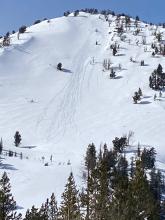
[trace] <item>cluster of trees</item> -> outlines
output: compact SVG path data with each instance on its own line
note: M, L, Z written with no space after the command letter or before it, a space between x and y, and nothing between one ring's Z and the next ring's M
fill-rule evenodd
M110 45L110 49L112 49L112 53L114 57L117 53L117 48L119 48L119 45L115 44L111 44L113 45Z
M152 52L152 56L156 56L154 55L159 54L165 56L165 45L163 44L161 44L162 36L162 34L160 32L158 33L155 32L154 34L158 41L158 44L153 43L152 42L151 47L154 51Z
M165 73L163 73L163 69L160 63L157 68L157 69L154 70L149 78L149 87L155 90L162 90L165 86Z
M132 20L131 22L131 17L128 15L122 14L118 14L116 19L117 23L116 24L116 29L119 37L120 35L120 38L125 31L126 28L126 32L129 28L130 31L131 24ZM138 27L139 22L139 18L137 15L134 22L134 24L136 28L135 32L134 30L134 35L138 35L140 33L140 29ZM125 26L125 29L124 28Z
M100 10L93 8L84 8L86 9L77 10L75 11L79 11L92 14L101 14L106 16L110 15L115 16L115 13L114 11L108 9L106 10ZM128 18L127 21L130 20L131 17L128 15L124 13L118 13L120 14L116 14L117 17L126 17ZM64 14L64 16L68 16L70 13L70 11L65 11ZM137 21L141 20L139 18L139 16L136 16L135 20Z
M141 100L142 94L143 96L142 91L140 87L137 92L135 92L133 97L132 97L135 105L136 103L137 105L137 102Z
M23 155L22 152L20 153L15 152L11 150L4 150L3 143L3 141L1 137L0 144L0 157L3 153L3 155L11 157L20 157L20 159L23 159ZM17 148L20 144L22 139L21 140L21 136L18 131L15 133L14 139L14 143ZM29 158L27 157L26 157L27 159Z
M1 35L0 39L2 39L2 41L0 45L1 47L5 47L10 46L11 41L10 40L10 32L7 32L5 36L4 34L3 38ZM27 27L24 25L25 26L21 26L19 29L18 34L18 40L19 38L19 34L21 34L25 33ZM15 32L13 29L12 34L15 34Z
M116 75L116 73L113 68L111 68L110 79L115 79Z
M98 9L92 8L84 8L86 9L77 10L75 11L79 11L92 14L97 14L110 15L110 14L114 16L115 15L114 11L108 10L103 10L99 11ZM65 13L64 11L64 16L68 16L70 13L70 11L66 11Z
M106 70L110 70L111 66L111 60L109 59L104 59L103 62L103 68Z
M127 137L116 138L112 141L113 145L113 148L109 150L106 144L97 152L94 143L88 145L84 161L83 178L83 186L82 190L77 190L73 174L71 171L65 187L60 204L58 207L55 195L53 193L50 198L46 200L39 209L34 206L30 209L27 210L24 220L113 220L140 219L138 220L149 219L154 220L159 219L164 216L165 210L164 202L162 200L162 192L164 192L164 185L161 172L155 168L155 161L156 153L154 148L148 148L140 149L139 145L134 157L132 157L131 162L127 161L125 148L128 143ZM11 194L9 180L5 172L0 181L0 220L15 219L19 220L22 219L21 215L15 212L16 204Z
M9 46L10 44L10 36L9 32L3 37L2 46Z
M0 36L0 40L1 39L3 38L3 40L4 38L4 44L8 44L6 45L2 45L5 46L9 46L10 44L9 40L11 39L9 38L10 36L10 34L14 34L17 32L14 30L10 33L9 30L4 36ZM27 28L25 25L22 25L18 30L19 33L25 33ZM42 20L39 19L34 22L33 25L38 24L43 21L47 20L47 18L45 18ZM5 41L9 41L7 42L5 42ZM7 39L8 37L9 39Z
M14 143L17 148L21 143L21 141L22 139L20 134L17 130L14 136ZM3 141L1 137L0 144L0 155L2 153L3 149ZM8 152L9 156L13 156L14 152L9 150ZM16 152L15 153L16 155Z

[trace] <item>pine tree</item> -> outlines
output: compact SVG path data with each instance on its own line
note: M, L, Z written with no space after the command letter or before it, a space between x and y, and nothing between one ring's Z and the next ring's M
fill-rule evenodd
M165 87L165 73L163 73L163 69L161 65L159 64L156 70L154 70L149 78L149 87L153 89L158 90L158 89L160 90Z
M13 219L16 220L20 220L21 218L21 214L17 214L15 210L16 210L16 203L11 193L11 186L9 180L9 179L6 172L5 171L0 180L0 214L1 220L9 220Z
M160 207L161 202L162 186L162 176L160 172L161 171L156 171L155 167L151 170L150 175L150 188L152 193L154 197L157 202L159 209Z
M62 63L58 63L57 65L57 69L61 71L62 69Z
M79 15L79 10L76 10L74 13L74 15L75 17Z
M135 20L137 21L141 20L139 18L139 16L136 16Z
M127 138L125 137L120 137L122 138L115 137L115 138L112 142L114 147L114 151L118 152L119 153L123 152L124 148L127 144Z
M138 91L139 96L142 96L142 94L143 96L142 91L140 87Z
M63 194L62 195L62 200L59 212L59 218L63 220L80 220L81 218L79 203L78 192L76 188L75 182L74 179L73 174L71 173L68 179L68 181L65 187L65 190Z
M120 154L119 154L117 158L117 162L115 167L111 170L110 184L111 188L111 203L109 200L109 219L118 220L123 220L128 219L126 213L125 207L127 199L128 189L129 180L128 179L128 163L125 157ZM112 171L113 169L113 173Z
M150 190L149 183L147 179L146 175L142 166L141 161L137 161L136 164L135 174L130 183L128 191L129 191L129 194L127 202L128 207L130 216L134 216L134 219L140 219L138 220L149 219L155 220L159 219L157 205L156 206L156 201L153 196Z
M159 43L162 39L162 32L161 34L160 32L156 34L156 37Z
M148 169L152 169L155 165L156 157L156 153L154 148L153 147L149 149L144 148L144 149L141 153L141 160L143 168Z
M58 218L58 212L57 203L54 193L52 193L50 200L50 202L48 199L47 203L46 208L47 206L48 214L48 219L51 220L57 220Z
M43 220L42 216L41 218L40 216L40 213L38 209L36 208L34 207L36 206L32 206L31 210L28 209L25 216L24 220ZM48 219L43 219L46 220Z
M14 137L14 142L16 147L18 147L20 145L22 138L21 140L21 136L17 130Z
M38 216L35 216L41 219L48 220L49 220L48 211L47 203L44 204L43 203L39 211L36 215Z
M81 199L82 205L86 210L86 220L89 220L92 215L95 215L93 214L94 210L94 206L93 208L95 202L94 201L94 193L96 186L95 181L95 177L96 159L96 151L95 146L92 142L92 144L88 145L87 152L86 150L85 165L85 182L86 186L84 191L82 195L81 194Z
M135 170L135 168L134 157L131 157L130 170L130 177L133 178Z
M160 63L157 68L157 72L160 76L162 74L163 70L162 65Z
M104 145L104 149L102 159L98 161L96 170L97 170L96 188L95 203L95 215L93 219L102 219L104 220L109 219L109 215L110 203L111 192L109 187L110 179L110 170L109 163L108 158L109 160L108 154L108 150L106 145Z

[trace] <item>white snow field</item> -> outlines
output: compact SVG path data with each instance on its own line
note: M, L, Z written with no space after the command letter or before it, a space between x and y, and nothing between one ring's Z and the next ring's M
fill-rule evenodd
M19 212L23 213L34 204L39 207L53 191L59 200L69 173L73 171L77 185L81 186L81 179L83 159L87 145L93 142L97 148L106 142L108 146L112 146L112 141L116 136L120 137L132 130L135 134L132 143L135 147L138 142L156 147L158 164L163 169L165 161L165 92L160 100L152 100L155 92L149 88L149 76L160 63L165 69L165 60L163 56L152 57L151 42L155 39L152 34L156 27L139 23L142 32L137 36L133 35L134 29L133 22L131 29L125 34L127 38L123 43L117 35L116 30L115 17L108 17L112 21L110 27L103 15L92 15L83 13L76 17L71 16L52 19L49 24L46 20L28 28L25 34L21 34L19 41L16 34L11 36L11 46L0 49L0 135L3 139L4 149L23 153L23 158L3 156L0 174L6 171L11 179L12 192L20 208ZM117 75L117 79L110 79L108 71L103 71L103 60L110 58ZM137 104L133 104L132 95L141 87L143 94L143 99ZM14 134L18 130L22 137L22 143L19 148L14 146ZM113 56L110 47L116 41L120 46L117 56ZM144 45L141 44L142 36L146 36L148 52L144 52ZM60 61L63 65L64 71L57 71L56 66ZM147 66L140 67L140 61L144 59ZM162 33L165 37L165 30L158 27ZM131 56L135 59L135 63L130 61ZM50 166L43 166L47 161ZM122 70L117 69L121 63ZM53 162L49 161L52 154ZM70 159L71 165L66 165ZM135 45L139 39L139 46Z

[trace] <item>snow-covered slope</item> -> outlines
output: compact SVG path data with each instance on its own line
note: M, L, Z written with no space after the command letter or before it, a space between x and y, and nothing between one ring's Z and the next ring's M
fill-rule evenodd
M20 40L16 39L18 34L12 35L10 47L0 49L0 134L3 138L4 148L23 153L23 159L3 157L4 168L0 172L6 170L11 178L12 190L19 206L24 208L23 212L34 204L39 207L53 191L59 199L70 170L74 172L77 183L81 183L81 175L83 156L88 144L92 142L98 147L105 142L110 146L115 136L121 136L131 130L135 132L134 144L140 143L154 146L158 152L158 161L165 162L164 138L165 125L164 121L165 113L165 93L159 102L153 100L154 91L149 88L148 81L149 76L159 63L165 68L165 58L161 56L157 58L151 57L151 49L150 45L155 37L151 35L155 27L146 26L140 22L141 33L138 37L133 35L134 26L126 33L127 41L121 42L115 31L115 17L110 17L111 23L110 28L103 15L92 15L81 13L78 17L63 17L46 21L28 28L25 34L20 35ZM109 72L103 71L102 60L110 58L117 75L116 79L109 79ZM132 101L132 95L141 86L143 93L143 98L139 104L135 105ZM22 137L22 144L19 148L15 148L13 137L17 129ZM109 46L115 42L121 45L117 56L113 56ZM148 52L144 52L144 46L140 43L142 38L141 34L147 36L147 46ZM61 61L63 65L64 71L57 71L56 66ZM144 59L147 66L141 67L139 62ZM130 56L136 58L136 63L130 62ZM49 163L48 167L43 166L45 162ZM117 69L120 63L123 69ZM49 162L52 154L53 162ZM71 165L66 165L70 159ZM139 39L139 46L135 45ZM132 43L127 43L130 38Z

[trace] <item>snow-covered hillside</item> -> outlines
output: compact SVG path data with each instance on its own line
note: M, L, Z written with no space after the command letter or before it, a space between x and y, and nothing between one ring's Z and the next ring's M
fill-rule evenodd
M160 64L165 68L165 60L163 56L152 57L151 43L154 39L153 32L156 26L147 26L143 23L138 23L141 30L140 35L134 36L134 25L124 34L127 40L121 41L116 32L116 17L108 17L111 21L110 28L103 15L92 15L83 13L76 17L70 16L50 20L50 22L44 21L27 29L26 33L20 35L20 40L17 39L17 34L11 36L11 46L0 49L0 134L3 139L5 149L23 153L23 159L12 157L3 157L3 168L0 173L6 170L11 179L12 191L19 206L24 208L22 212L33 205L40 206L53 191L59 199L70 171L74 172L78 184L81 185L81 174L83 157L88 144L92 142L98 147L105 142L110 146L113 139L128 133L131 129L135 134L133 144L141 143L153 146L157 150L159 164L165 162L164 138L165 125L164 121L165 113L165 96L164 92L160 101L152 99L155 92L149 88L149 77L152 71ZM108 71L103 71L103 60L110 58L117 75L116 79L110 79ZM143 90L143 97L139 104L133 104L132 96L139 87ZM13 136L18 129L22 137L21 147L15 148ZM115 42L120 45L117 55L113 56L109 46ZM144 45L141 44L142 36L146 36L147 44L147 52L144 52ZM63 65L64 71L57 71L56 66L61 61ZM141 59L145 61L146 66L140 66ZM134 58L137 62L130 62L130 57ZM164 29L158 28L161 32L165 33ZM49 162L49 166L44 166L45 162ZM53 155L52 164L49 158ZM122 69L118 69L120 63ZM70 159L71 165L67 165Z

